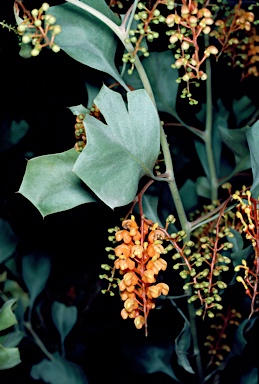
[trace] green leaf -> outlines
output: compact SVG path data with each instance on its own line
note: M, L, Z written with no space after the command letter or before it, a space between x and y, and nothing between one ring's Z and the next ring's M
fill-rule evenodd
M258 154L259 140L259 121L255 122L252 127L246 131L251 160L251 165L253 176L253 183L251 189L252 196L257 199L259 196L259 158Z
M209 182L207 178L203 176L201 176L197 178L196 183L196 187L197 195L200 196L207 198L211 198L211 188Z
M128 102L127 109L121 95L104 86L103 87L94 102L100 110L106 121L107 125L90 116L86 119L87 127L87 144L83 151L77 160L73 169L76 175L103 201L112 208L125 205L131 202L134 198L136 194L140 178L144 175L153 176L153 167L158 156L160 144L160 123L158 114L150 98L145 90L139 90L127 93Z
M16 301L16 299L11 299L4 303L0 310L0 331L4 330L16 324L17 324L17 320L12 310L12 307Z
M234 356L236 355L240 355L244 349L247 344L247 337L249 332L253 326L258 317L255 316L249 319L246 319L239 325L237 329L232 347L229 358Z
M143 59L142 63L150 82L155 98L158 110L162 112L166 112L171 114L177 118L179 118L176 109L176 104L178 89L178 85L175 80L179 77L178 70L171 68L171 64L175 63L175 58L170 50L162 52L154 52L147 58ZM125 73L124 78L127 84L131 86L135 89L143 88L143 85L136 71L135 70L131 76Z
M73 148L69 150L58 154L41 156L28 161L26 171L21 185L19 191L21 194L31 201L40 212L43 217L50 214L70 209L82 204L96 201L92 194L85 189L80 180L72 171L73 166L79 155Z
M23 278L26 285L29 291L30 295L30 314L33 307L34 302L38 295L41 293L45 286L47 281L50 274L51 266L51 262L49 257L45 254L38 251L27 255L23 257L22 262L22 266Z
M53 321L59 332L61 337L62 350L64 351L64 341L66 337L69 333L75 324L77 320L77 308L74 306L67 306L62 303L55 301L52 306L51 312Z
M221 166L222 139L219 130L219 126L227 126L227 122L229 114L225 108L221 100L218 100L217 108L213 109L213 114L212 137L212 143L214 159L216 171L218 178L224 177L223 171L228 174L225 169L226 168ZM209 168L206 150L205 143L204 141L195 139L195 144L196 150L206 175L210 181L210 177Z
M229 242L231 242L233 244L232 253L241 251L243 250L244 242L243 238L241 234L241 233L236 230L232 228L230 228L230 232L235 236L233 237L229 237L227 236Z
M192 368L188 359L189 352L191 344L191 335L190 326L186 321L182 330L178 336L175 341L175 351L177 355L179 365L183 367L187 372L194 374L193 368Z
M236 265L241 265L243 259L246 260L254 251L252 245L249 245L249 246L242 250L237 251L230 254L230 257L232 261L234 267L238 266Z
M6 261L14 252L16 248L18 241L18 240L8 222L2 219L0 219L0 234L1 232L0 241L0 264Z
M183 186L181 187L179 191L181 198L185 211L185 212L189 212L194 210L198 203L198 199L196 191L196 186L194 182L192 180L188 179L187 179Z
M8 332L7 334L0 336L0 345L4 346L6 348L12 348L17 346L25 335L23 332L17 329L13 332Z
M71 4L67 3L49 8L49 13L55 17L62 30L60 34L55 37L55 43L59 45L67 54L77 61L90 67L109 74L121 84L125 84L118 72L114 62L114 58L117 46L117 40L110 28L97 18L84 10ZM119 19L110 9L104 0L83 0L82 2L93 7L117 24L121 23Z
M81 367L70 362L62 358L58 354L54 354L55 358L56 359L52 360L43 359L39 364L33 366L31 370L31 377L35 380L42 380L47 383L54 384L88 384L88 381Z
M236 171L240 172L250 168L250 157L249 150L247 144L246 133L249 127L245 127L238 129L229 129L225 123L224 125L219 125L219 129L222 140L229 149L234 153L236 165Z
M235 115L236 119L236 123L238 127L240 124L251 117L256 111L256 107L249 98L248 96L244 95L243 97L238 100L234 99L233 102L233 111Z
M12 368L17 365L21 362L20 358L20 354L18 348L7 348L3 347L0 343L0 370L2 370Z

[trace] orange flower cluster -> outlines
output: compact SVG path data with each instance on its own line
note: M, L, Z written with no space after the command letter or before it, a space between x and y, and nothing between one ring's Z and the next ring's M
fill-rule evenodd
M167 296L169 289L168 284L162 283L155 284L156 278L160 270L164 271L167 267L167 262L159 256L164 253L164 248L162 244L165 237L164 232L155 224L150 225L144 220L142 221L140 231L133 215L131 219L123 221L122 225L123 229L116 232L115 237L116 241L122 243L114 249L116 258L114 264L115 268L119 270L123 277L119 284L120 293L121 297L124 302L124 307L121 313L122 319L133 318L137 329L141 329L145 325L147 328L147 318L149 311L155 307L154 299L158 298L162 294Z

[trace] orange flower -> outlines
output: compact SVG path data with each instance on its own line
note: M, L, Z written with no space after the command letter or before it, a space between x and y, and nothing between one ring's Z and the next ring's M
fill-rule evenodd
M154 271L152 270L145 270L143 274L142 281L145 283L154 283L156 280L154 276Z
M138 304L136 299L134 298L131 298L127 299L124 303L124 307L128 313L133 311L133 310L138 308Z
M134 323L137 329L141 329L143 326L144 324L145 326L145 320L143 316L140 315L136 317L134 321Z
M126 256L124 257L129 257L131 253L131 246L124 243L121 244L114 249L115 255L118 257L122 255Z
M122 258L124 259L118 258L114 263L115 268L123 271L127 269L133 270L135 267L135 262L132 260L128 258Z
M125 286L135 285L134 286L137 284L139 280L137 276L134 272L129 272L125 274L123 280L125 284Z
M134 245L133 247L132 245L131 252L131 257L136 257L140 259L142 258L144 248L143 250L143 246L139 245Z
M119 230L121 231L116 232L115 237L116 241L118 241L118 242L122 240L123 240L125 244L129 244L132 240L132 239L128 231L124 230Z

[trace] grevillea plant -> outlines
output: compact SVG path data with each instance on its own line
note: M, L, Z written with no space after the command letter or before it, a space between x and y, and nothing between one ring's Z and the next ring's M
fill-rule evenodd
M61 50L72 59L92 69L102 81L85 80L88 98L77 105L66 105L74 116L74 146L61 153L43 155L29 160L19 192L37 208L43 217L87 204L108 207L116 222L113 228L109 228L105 259L101 265L100 290L106 299L118 295L121 305L120 317L132 324L148 337L152 337L152 322L170 303L175 307L181 331L170 340L169 357L154 365L144 364L144 373L164 372L175 383L226 383L226 377L237 360L241 364L247 350L252 354L247 341L258 324L259 302L259 161L258 153L259 137L258 106L249 88L258 78L259 51L256 16L257 3L208 0L190 1L157 0L141 1L67 0L61 5L42 4L39 9L27 9L26 2L15 0L14 7L21 56L34 60L50 49L58 56ZM233 383L256 382L258 367L252 359L241 370ZM49 360L48 364L67 364L51 356L31 327L32 305L26 326ZM33 370L34 378L55 382L43 373L46 365ZM90 238L86 245L92 253L95 247ZM59 330L60 318L55 312L53 319ZM76 383L85 383L85 377L81 376ZM106 221L102 216L101 225Z

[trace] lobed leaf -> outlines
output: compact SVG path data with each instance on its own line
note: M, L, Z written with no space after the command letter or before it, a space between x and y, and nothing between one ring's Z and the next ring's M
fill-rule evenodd
M160 123L158 114L150 98L145 90L139 90L127 93L128 102L127 109L121 95L104 86L96 98L95 103L100 110L106 121L107 125L90 116L85 120L86 126L87 144L80 156L78 158L73 169L76 175L106 204L112 208L125 205L131 202L134 198L136 194L140 178L145 175L152 177L154 165L159 153L160 139Z
M30 201L39 210L43 217L50 214L70 209L82 204L96 201L95 197L85 189L80 180L72 171L73 166L79 155L74 148L58 154L41 156L28 161L26 170L19 192Z

